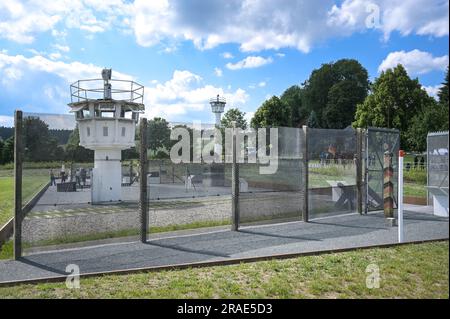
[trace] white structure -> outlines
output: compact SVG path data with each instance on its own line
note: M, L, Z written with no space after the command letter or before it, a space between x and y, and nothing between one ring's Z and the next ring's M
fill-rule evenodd
M221 97L218 94L216 98L214 98L210 99L210 103L212 111L215 115L215 125L220 127L221 125L221 115L224 111L225 105L226 105L226 101L225 98Z
M111 80L111 69L103 69L102 74L103 79L80 80L71 85L71 97L72 101L69 105L75 114L79 131L80 145L84 147L95 151L93 173L91 177L91 185L92 203L116 202L121 200L122 169L121 164L121 151L133 147L135 143L135 128L139 118L139 113L144 112L143 95L143 86L132 81L120 80Z

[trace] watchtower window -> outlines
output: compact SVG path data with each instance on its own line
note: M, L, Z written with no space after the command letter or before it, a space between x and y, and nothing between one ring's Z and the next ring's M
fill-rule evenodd
M122 127L121 133L122 137L125 137L126 129L125 127Z
M87 127L87 135L89 138L90 134L90 127Z
M108 135L108 127L103 127L103 136L107 137Z

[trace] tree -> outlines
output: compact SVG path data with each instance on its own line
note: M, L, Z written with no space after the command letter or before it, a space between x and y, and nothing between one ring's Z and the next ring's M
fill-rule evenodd
M311 111L310 115L308 117L307 122L307 126L311 128L317 128L318 126L317 117L315 111Z
M4 143L2 138L0 138L0 165L3 164L3 155Z
M3 147L2 154L2 160L4 164L8 163L13 162L14 158L14 136L12 136L5 140Z
M408 143L406 136L409 127L414 116L418 114L435 103L434 99L429 97L418 81L418 79L411 79L402 65L398 64L397 67L382 72L379 78L376 79L372 86L371 94L365 99L363 103L358 104L353 125L356 127L366 127L371 126L380 127L395 128L401 130L401 146L408 150L412 145Z
M66 147L66 156L67 160L75 162L92 162L94 159L94 151L87 149L80 145L79 134L79 129L77 125L76 127L72 132L69 137Z
M448 65L447 70L445 80L440 88L438 92L439 103L447 106L448 109L449 105L449 67Z
M234 121L236 122L236 126L244 130L247 129L248 124L245 118L245 112L243 112L236 108L230 108L224 115L221 120L221 123L222 127L227 128L231 128L232 126L232 122Z
M405 138L410 151L425 151L427 146L426 141L427 134L430 132L441 131L447 131L449 128L449 108L442 104L434 102L425 108L425 110L419 113L412 118L409 126L405 134Z
M251 127L255 128L264 127L272 127L289 126L289 107L286 103L281 101L278 97L274 96L267 100L258 108L253 117L251 121Z
M297 85L293 85L284 91L280 97L281 101L285 102L289 106L290 120L290 126L297 127L301 127L305 122L308 115L308 111L306 109L303 105L302 101L303 89Z
M319 127L328 128L344 128L351 124L357 104L363 102L367 95L369 87L368 75L367 71L358 61L351 59L341 59L334 63L323 64L320 68L313 71L308 79L304 84L303 107L310 112L314 110L317 116L317 120Z
M424 110L413 117L406 133L406 138L411 150L418 151L422 151L426 150L426 139L428 132L439 131L449 131L449 113L448 90L448 75L449 71L447 67L446 77L443 85L439 90L438 94L439 102L430 103L430 105L424 108Z
M159 149L163 148L167 150L169 149L171 144L170 137L170 131L169 124L164 118L156 117L152 120L148 120L148 145L150 150L156 154Z
M43 161L62 160L63 154L64 153L62 149L58 147L56 139L50 135L48 125L38 117L29 116L24 118L23 123L23 130L25 153L25 161L29 161L33 162L38 161Z

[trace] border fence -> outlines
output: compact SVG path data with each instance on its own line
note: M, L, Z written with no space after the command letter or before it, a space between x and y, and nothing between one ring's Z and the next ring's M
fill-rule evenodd
M397 155L399 146L399 130L369 128L365 130L348 128L342 130L286 127L242 130L236 127L229 129L184 125L153 131L147 120L142 118L136 131L134 151L123 150L120 162L121 186L117 192L118 200L93 203L95 179L99 179L93 152L79 146L76 141L78 127L63 126L71 130L70 145L65 145L65 157L59 154L61 145L55 144L53 148L42 149L33 138L39 129L46 130L58 121L65 122L66 116L28 115L16 110L15 119L15 197L14 246L15 258L28 253L56 248L71 248L107 242L146 240L154 233L211 227L221 227L236 230L246 226L310 220L335 215L357 213L363 214L369 211L383 209L383 156L387 151ZM170 159L171 150L184 138L189 140L188 147L180 148L176 153L180 160ZM24 206L25 198L30 190L34 194L32 204ZM392 165L395 176L399 167L393 155ZM185 129L185 134L174 130L181 127Z

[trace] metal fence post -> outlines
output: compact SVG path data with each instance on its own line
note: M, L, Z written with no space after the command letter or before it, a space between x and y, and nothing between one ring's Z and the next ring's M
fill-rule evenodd
M22 166L23 160L22 151L23 147L22 142L22 124L23 116L22 111L16 109L14 120L14 189L14 259L17 260L22 257L22 222L23 218L22 209Z
M237 123L233 122L232 147L232 188L232 223L231 230L236 232L239 228L239 190L239 169L237 161L237 149L236 144L237 140L236 135L237 133L236 124Z
M357 209L359 214L363 214L363 208L362 204L363 200L363 187L362 160L362 143L363 133L361 128L357 128L356 135L357 144L356 147L356 179L357 179L356 183L357 187L356 191L357 197Z
M140 179L140 215L141 225L140 232L141 242L145 243L147 241L148 225L148 197L147 190L148 192L147 177L148 164L147 155L147 119L142 117L140 124L140 173L139 171Z
M309 186L308 187L309 171L309 154L308 156L309 148L309 130L308 126L304 125L303 128L304 141L303 158L303 169L302 171L303 175L303 179L302 184L303 188L302 191L304 195L302 212L303 210L303 221L308 223L309 219L309 199L308 201L309 194L308 190Z

